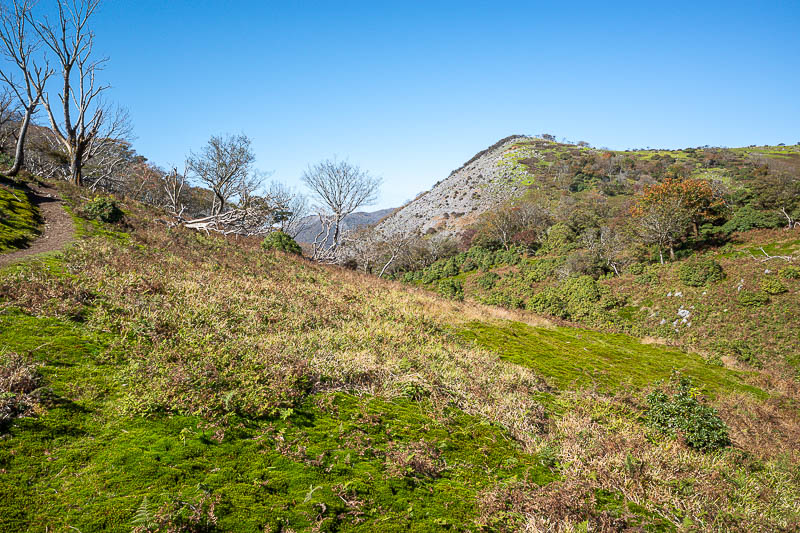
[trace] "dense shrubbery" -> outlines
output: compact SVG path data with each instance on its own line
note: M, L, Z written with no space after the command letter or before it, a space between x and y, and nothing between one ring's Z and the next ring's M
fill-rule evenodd
M487 272L487 273L479 277L476 282L478 286L485 290L491 290L495 285L500 276L495 273L491 272Z
M769 296L765 293L760 291L756 292L756 291L741 290L737 297L738 302L743 306L748 307L760 307L769 303Z
M556 287L549 287L531 297L528 301L526 307L531 310L567 319L595 319L602 318L603 311L617 304L610 296L607 288L600 286L591 276L582 276L567 279Z
M736 232L740 232L758 228L776 228L782 226L783 222L778 213L770 211L761 211L753 208L752 206L747 205L736 210L731 219L721 226L720 229L723 233L730 234Z
M696 287L704 286L711 282L721 281L724 277L724 273L721 265L712 259L700 260L686 262L680 265L678 274L680 279L685 285Z
M302 254L302 249L298 243L289 235L282 231L273 231L262 241L261 246L263 250L276 250L288 253L298 254Z
M691 380L676 373L672 378L668 389L657 389L647 396L648 408L647 416L649 423L667 435L682 437L688 446L701 451L712 451L731 445L727 427L714 408L702 404L699 400L699 390L692 386Z
M97 197L86 204L83 208L82 213L86 218L108 223L113 223L120 222L124 217L124 213L119 207L115 200L107 197Z
M780 280L775 277L763 277L760 283L760 287L762 291L770 295L776 295L784 293L788 290Z
M787 267L780 269L778 273L781 278L785 279L800 279L800 267L791 266L787 266Z
M459 280L451 279L443 279L438 282L436 286L436 291L441 295L448 298L460 301L464 299L464 293L462 284Z

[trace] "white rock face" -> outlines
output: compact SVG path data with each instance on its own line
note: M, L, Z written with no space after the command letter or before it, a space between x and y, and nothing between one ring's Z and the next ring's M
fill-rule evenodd
M422 234L436 232L454 235L476 220L484 212L519 195L525 190L525 186L507 174L498 164L504 152L525 137L513 136L502 140L474 158L461 168L453 172L446 178L405 206L399 209L379 223L377 227L387 233L392 234L404 231L418 231Z

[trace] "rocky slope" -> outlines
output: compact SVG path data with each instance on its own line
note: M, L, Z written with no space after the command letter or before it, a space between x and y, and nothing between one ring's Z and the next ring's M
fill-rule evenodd
M378 227L386 233L391 234L403 231L418 231L422 233L440 232L454 234L475 221L477 217L491 208L520 194L524 189L524 185L516 179L506 165L504 155L514 148L515 143L527 138L519 135L512 135L501 140L496 144L477 154L460 168L452 172L448 177L434 185L432 189L419 195L412 201L381 221Z

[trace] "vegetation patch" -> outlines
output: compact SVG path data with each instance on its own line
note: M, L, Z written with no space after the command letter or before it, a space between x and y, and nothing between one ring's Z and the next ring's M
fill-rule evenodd
M649 410L647 415L649 423L664 433L682 438L688 446L703 451L712 451L731 445L727 427L718 415L717 411L701 402L699 389L693 386L692 380L676 372L671 377L668 389L657 389L647 396Z
M3 252L24 247L39 234L39 217L38 210L30 201L24 191L0 184L0 252Z
M681 281L687 286L698 287L722 280L725 276L721 265L712 259L707 259L703 260L689 261L681 264L678 270L678 274Z
M736 372L708 364L699 356L652 344L645 345L638 340L623 334L612 334L567 327L542 328L516 322L505 321L489 323L471 322L459 331L461 335L479 345L493 350L505 360L531 368L546 377L552 384L560 389L595 386L607 391L613 391L625 385L642 388L659 379L668 379L675 368L703 383L704 391L713 394L723 391L746 391L760 397L765 395L761 390L744 383L745 373Z

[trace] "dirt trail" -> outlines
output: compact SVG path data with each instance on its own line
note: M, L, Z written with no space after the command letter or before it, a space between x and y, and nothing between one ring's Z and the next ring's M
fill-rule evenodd
M44 223L44 231L29 247L8 253L0 254L0 267L13 263L32 255L61 249L73 239L74 233L74 225L71 217L63 208L63 203L56 190L49 187L32 185L30 197L32 203L37 206Z

